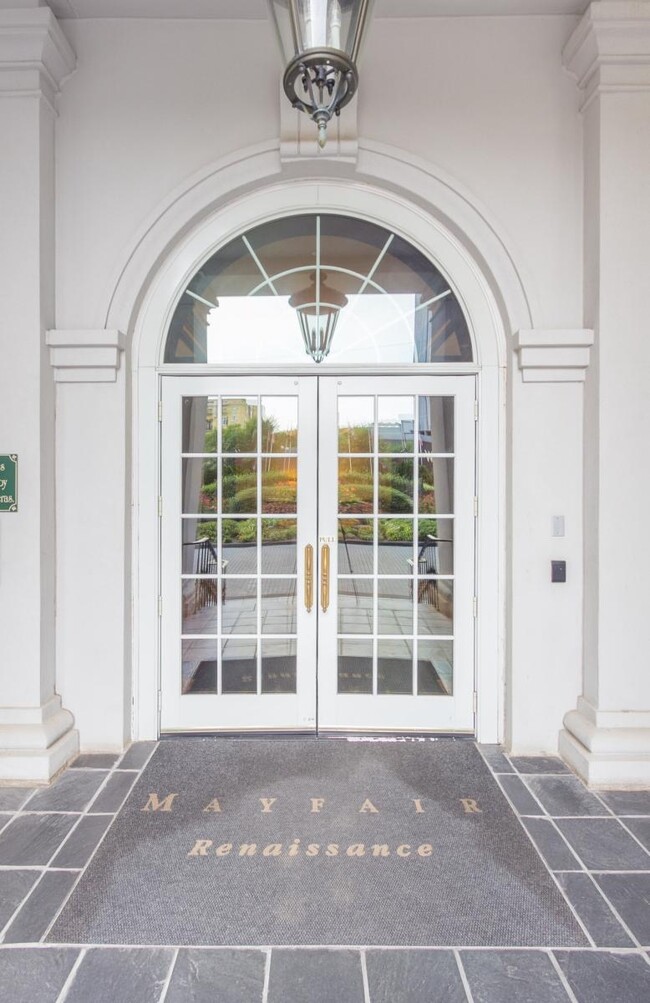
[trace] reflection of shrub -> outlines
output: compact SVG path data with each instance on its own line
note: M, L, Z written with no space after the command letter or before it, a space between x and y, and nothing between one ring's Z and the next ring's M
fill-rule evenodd
M207 538L211 542L216 545L217 527L216 521L201 521L196 524L195 537L196 540Z
M222 528L222 539L224 544L228 544L234 542L254 542L256 539L256 521L252 519L234 521L224 520Z
M255 471L243 473L225 474L222 478L223 495L233 494L247 487L254 487L257 482L257 477Z
M385 520L380 523L380 538L385 541L408 542L412 540L413 529L411 520L394 519L392 520Z
M391 488L379 486L379 505L380 511L391 512L413 512L413 499L412 494L407 494Z
M419 537L421 541L426 541L427 535L437 536L438 534L437 520L433 519L426 519L424 520L420 520L419 525Z
M263 524L263 543L289 541L294 543L296 536L296 532L295 523L291 520L265 520Z
M199 511L203 512L216 510L217 505L216 484L207 484L203 486L200 495L200 506Z
M296 488L289 485L285 486L274 487L267 489L265 485L263 508L263 512L290 512L295 511L296 497ZM257 503L257 488L253 487L238 491L232 498L224 498L224 511L231 512L250 512L255 511Z
M356 520L340 520L340 540L343 542L368 541L372 542L373 538L373 526L371 522L367 523Z

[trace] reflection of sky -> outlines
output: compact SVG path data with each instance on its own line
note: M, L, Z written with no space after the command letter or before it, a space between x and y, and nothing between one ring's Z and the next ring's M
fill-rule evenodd
M207 362L214 364L241 363L303 363L309 361L305 351L295 310L289 306L287 297L262 296L258 297L221 297L218 307L209 313L207 344ZM348 305L341 311L330 354L320 365L363 363L412 363L414 358L415 295L411 294L385 295L366 295L350 296Z

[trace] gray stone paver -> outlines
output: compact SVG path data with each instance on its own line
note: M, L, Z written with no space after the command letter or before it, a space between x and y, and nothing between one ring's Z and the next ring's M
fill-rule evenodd
M539 831L552 842L541 848L561 855L552 863L580 873L558 872L558 879L598 950L554 952L579 1003L645 999L650 971L646 953L650 939L647 915L650 873L594 874L595 883L572 854L547 815L557 809L561 828L567 790L578 805L592 805L590 793L571 775L568 784L529 782L532 775L568 776L556 757L505 757L499 746L480 747L493 771L507 777L505 790L518 807L513 784L523 776L536 793L552 791L536 818L525 819L532 835L542 842ZM68 860L82 867L104 823L109 824L114 815L107 815L95 832L92 814L81 820L77 840L67 835L80 815L21 815L22 795L15 795L15 837L5 842L0 882L6 898L5 923L13 916L4 945L0 944L0 1003L55 1001L79 954L78 948L44 946L12 947L12 940L40 936L79 872L74 870L45 870L25 871L23 859L52 854L63 843L50 868ZM546 950L511 951L495 948L480 952L459 946L464 973L472 989L474 1003L542 1000L546 1003L568 999ZM322 951L316 947L304 951L272 950L268 1001L298 1002L303 996L287 997L287 986L306 986L304 1003L332 998L333 990L348 1003L364 1000L360 976L363 958L357 949ZM173 1002L191 998L200 1001L214 998L215 986L221 984L224 1003L256 1000L267 952L256 950L236 952L224 948L202 952L190 948L179 954L166 998ZM440 999L463 1002L448 951L367 951L370 1003L408 1003L425 998L435 1002L438 989L445 987ZM92 1001L117 1000L122 987L142 982L141 999L157 1003L174 954L168 947L134 949L118 950L109 946L88 950L69 983L65 1001L86 1001L100 974L103 994ZM136 779L155 746L153 742L135 743L110 771L116 777L121 769L133 771L128 780ZM641 816L649 801L645 792L606 796L609 807ZM615 852L615 840L620 833L625 858L631 837L612 815L607 824L607 853ZM575 820L586 834L598 820L588 816ZM521 808L530 808L530 802L521 801Z

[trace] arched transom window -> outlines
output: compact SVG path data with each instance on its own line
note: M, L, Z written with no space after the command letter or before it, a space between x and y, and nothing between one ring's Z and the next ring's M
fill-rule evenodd
M336 214L310 214L283 218L262 224L229 242L206 261L189 282L176 307L166 341L164 362L179 364L297 364L311 361L325 365L352 365L472 362L471 340L465 316L445 276L419 250L398 235L374 223Z

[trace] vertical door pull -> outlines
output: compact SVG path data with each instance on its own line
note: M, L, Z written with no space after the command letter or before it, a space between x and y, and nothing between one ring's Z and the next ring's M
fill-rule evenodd
M309 544L305 546L304 559L304 601L307 612L311 612L313 604L313 546Z
M324 544L321 549L321 604L324 614L329 606L330 580L330 548L328 544Z

